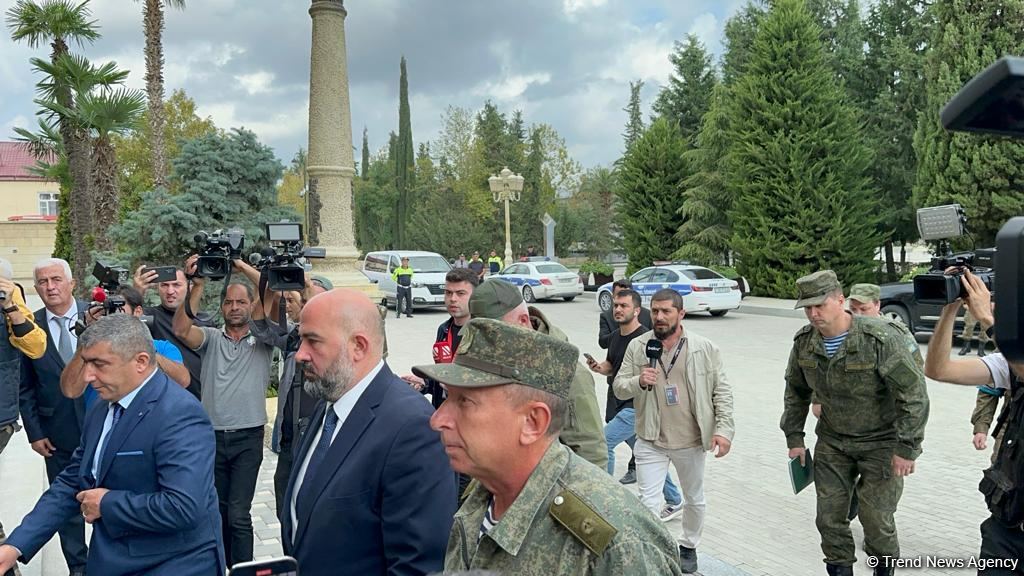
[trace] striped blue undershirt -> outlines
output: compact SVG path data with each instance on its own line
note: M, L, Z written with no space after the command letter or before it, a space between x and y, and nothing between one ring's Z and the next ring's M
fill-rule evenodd
M494 519L494 500L492 496L489 500L485 514L480 527L480 531L478 536L478 540L480 539L497 525L497 520Z
M845 332L832 338L823 337L824 345L826 354L828 357L832 357L840 347L847 336L849 332Z

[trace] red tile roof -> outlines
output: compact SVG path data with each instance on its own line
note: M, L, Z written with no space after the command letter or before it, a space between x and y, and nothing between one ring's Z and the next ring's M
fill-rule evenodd
M27 147L21 142L0 141L0 181L45 181L45 179L29 172L29 168L35 165L36 161L35 157L29 152Z

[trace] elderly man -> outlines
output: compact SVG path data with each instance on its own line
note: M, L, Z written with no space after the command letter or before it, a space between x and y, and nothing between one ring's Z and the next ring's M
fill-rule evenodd
M282 516L282 540L285 553L297 559L302 576L345 574L425 574L442 570L445 542L457 503L455 475L449 466L437 434L428 426L433 407L417 392L392 373L382 359L383 321L376 307L365 294L352 290L338 289L311 298L302 311L300 327L301 344L294 358L304 366L306 390L321 399L295 457Z
M572 376L569 398L568 418L559 435L559 440L583 458L602 469L606 469L608 453L596 395L594 379L587 367L579 363ZM469 302L471 318L488 318L534 330L563 341L569 341L564 333L553 325L538 309L526 305L518 288L501 279L488 279L474 290Z
M89 307L85 302L76 301L72 293L75 285L68 262L60 259L46 259L37 263L34 270L35 288L45 307L36 311L34 319L36 324L47 331L46 352L38 360L23 356L19 404L23 424L32 449L45 458L47 478L52 483L71 461L72 453L80 444L85 407L84 398L68 399L60 391L60 376L74 355L78 338L71 329ZM83 574L88 554L85 538L84 522L80 516L70 516L59 530L62 551L71 575Z
M641 509L635 497L608 475L585 461L556 440L566 417L571 382L577 367L578 349L563 340L495 320L473 319L467 327L453 363L413 367L414 373L444 383L449 397L431 418L431 426L439 431L453 468L476 479L455 518L445 559L445 571L486 570L522 576L557 574L620 575L671 575L680 573L672 539L658 520Z
M99 397L87 415L79 444L70 462L0 549L0 574L12 568L17 558L27 563L68 519L76 516L93 525L87 572L92 575L115 576L136 574L213 575L224 574L224 560L219 538L219 517L213 481L214 439L211 425L199 403L182 387L170 381L156 364L154 346L148 328L134 316L119 314L98 319L80 337L80 353L86 366L81 379L90 382Z
M907 341L905 333L888 320L848 314L842 289L834 272L828 269L797 279L798 308L803 308L810 323L796 333L786 372L786 388L781 428L785 434L790 458L805 459L804 426L812 397L822 404L821 417L816 429L815 484L817 495L817 525L829 576L851 576L856 557L848 513L855 488L860 500L859 518L865 530L865 553L876 558L899 557L899 545L894 516L903 488L903 478L914 472L916 458L920 455L929 406L922 367L915 358L916 346ZM893 574L894 567L881 562L875 569L876 576Z

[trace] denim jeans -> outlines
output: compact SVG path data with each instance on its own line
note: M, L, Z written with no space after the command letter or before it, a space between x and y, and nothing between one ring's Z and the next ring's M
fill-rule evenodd
M622 442L626 442L632 450L636 440L635 431L635 408L623 408L604 428L606 442L608 449L608 474L614 474L615 459L614 452L615 447ZM663 495L665 502L674 506L679 505L682 501L678 487L674 484L669 474L666 474L663 490Z

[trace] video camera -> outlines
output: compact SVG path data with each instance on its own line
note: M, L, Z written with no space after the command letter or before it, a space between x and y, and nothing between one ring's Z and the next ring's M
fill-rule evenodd
M958 91L942 110L940 115L943 126L948 130L1000 135L1024 139L1024 59L1017 57L1003 57L977 75ZM1000 350L1009 361L1024 362L1024 343L1021 339L1021 331L1024 327L1024 308L1020 303L1021 289L1024 284L1024 217L1019 216L1010 219L999 231L996 238L1000 272L995 282L995 297L997 319L995 329L996 339Z
M995 249L982 249L969 252L953 253L949 240L967 234L966 224L968 219L959 203L950 205L922 208L917 211L917 223L920 236L924 241L939 241L938 250L932 258L929 272L913 277L915 299L920 303L944 306L966 296L962 280L964 271L969 270L981 279L990 290L993 286ZM955 272L947 273L948 268L957 268Z
M100 284L93 291L91 308L95 306L102 306L104 315L116 313L123 310L126 303L125 298L117 293L121 285L129 282L130 273L127 268L111 265L98 260L94 265L92 274Z
M231 261L241 257L241 252L244 246L244 232L240 229L230 229L225 232L219 229L211 233L200 231L193 237L199 257L196 264L196 271L195 276L212 280L221 280L228 276L232 266Z
M255 267L266 271L268 288L273 291L302 291L305 287L305 272L311 269L308 258L324 258L326 254L325 248L303 248L301 224L291 222L265 223L266 237L271 245L258 253L254 252L250 256L250 263Z

